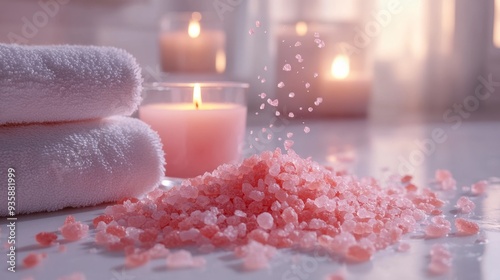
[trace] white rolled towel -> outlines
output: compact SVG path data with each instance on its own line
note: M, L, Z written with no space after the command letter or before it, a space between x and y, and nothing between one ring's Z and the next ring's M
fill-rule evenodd
M12 44L0 44L0 124L17 123L51 122L81 120L106 117L114 115L130 115L136 110L141 100L140 94L142 87L141 70L134 57L125 51L113 47L79 46L62 45L58 46L24 46Z
M127 117L113 117L105 119L67 123L49 124L13 125L0 127L0 176L3 186L0 190L0 216L6 216L8 212L8 183L9 173L13 173L15 192L15 213L20 214L44 211L53 211L68 207L78 207L95 205L105 202L116 201L125 197L137 197L151 190L159 184L164 172L164 156L159 136L147 125L139 120Z

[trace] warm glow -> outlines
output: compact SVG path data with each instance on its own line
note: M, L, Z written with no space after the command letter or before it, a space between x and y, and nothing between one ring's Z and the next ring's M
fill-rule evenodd
M224 73L226 66L226 55L224 51L225 50L218 50L216 53L215 64L216 72L219 73Z
M331 70L331 74L334 78L339 79L346 79L350 72L350 64L349 59L347 56L343 55L339 55L334 58L334 59L332 63Z
M193 102L197 110L201 105L202 103L201 93L201 89L199 84L195 84L194 86L193 93Z
M308 28L307 23L303 22L304 21L301 21L297 22L295 27L296 31L296 32L299 36L303 36L307 34Z
M500 48L500 0L496 0L495 2L494 21L494 25L493 42L495 46L495 47Z
M191 38L196 38L200 35L201 29L199 21L198 21L194 19L190 21L188 29L188 33Z

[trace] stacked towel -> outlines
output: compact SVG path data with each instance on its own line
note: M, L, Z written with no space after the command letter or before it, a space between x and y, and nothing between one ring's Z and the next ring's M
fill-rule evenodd
M139 67L132 56L124 51L113 48L99 47L67 46L33 47L0 44L0 178L6 187L0 188L0 216L7 216L8 194L7 182L9 167L15 170L15 188L16 214L58 210L63 208L88 206L117 200L124 197L138 197L158 185L164 173L164 157L159 136L140 120L127 117L139 106L142 80Z

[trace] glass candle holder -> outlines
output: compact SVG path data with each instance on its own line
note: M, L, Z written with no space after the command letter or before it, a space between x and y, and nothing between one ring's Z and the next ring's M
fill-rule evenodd
M158 83L146 84L144 90L144 98L139 110L139 118L148 124L160 134L166 159L166 176L171 177L185 178L194 177L213 170L222 164L235 162L240 160L243 144L247 117L246 94L248 84L228 82L204 82L202 83Z
M226 37L220 21L211 14L202 14L198 12L191 13L172 13L164 16L161 21L159 38L160 48L161 64L163 72L178 73L224 73L226 68L226 52L225 45Z

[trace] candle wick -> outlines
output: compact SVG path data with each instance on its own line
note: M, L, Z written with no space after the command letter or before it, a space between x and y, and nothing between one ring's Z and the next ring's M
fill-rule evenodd
M195 105L196 109L199 109L199 104L196 100L195 102Z

